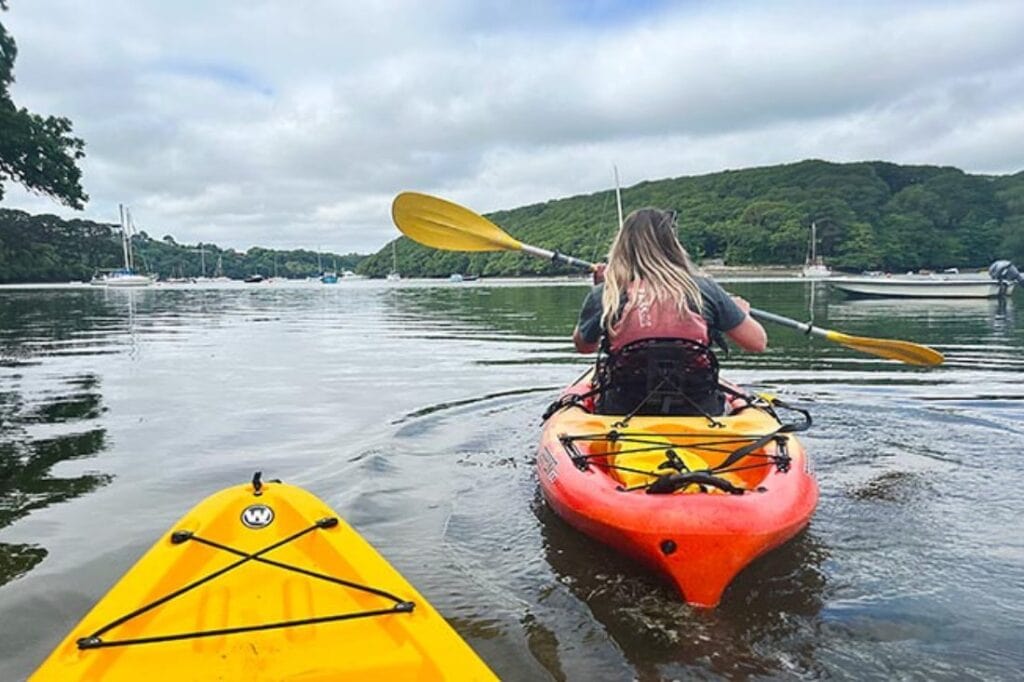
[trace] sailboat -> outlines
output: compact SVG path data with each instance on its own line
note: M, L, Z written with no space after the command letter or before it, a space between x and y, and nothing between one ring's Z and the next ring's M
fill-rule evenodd
M321 272L320 281L324 284L336 284L338 281L338 277L336 267L336 259L334 260L335 268L331 271L323 271L322 267L320 264L321 260L319 252L318 255L318 266L320 266Z
M232 281L224 275L222 259L222 254L218 254L217 264L215 268L214 273L213 281L223 282Z
M393 266L391 272L386 276L387 281L399 281L402 279L397 267L397 262L396 241L392 241L392 246Z
M802 277L813 278L822 278L832 276L832 271L824 262L822 258L816 254L816 223L812 221L811 228L811 234L808 254L802 272Z
M130 210L119 204L120 223L124 264L123 268L114 270L95 276L90 283L96 285L110 287L145 287L153 284L153 277L138 274L134 270L134 260L131 243L131 238L134 233Z

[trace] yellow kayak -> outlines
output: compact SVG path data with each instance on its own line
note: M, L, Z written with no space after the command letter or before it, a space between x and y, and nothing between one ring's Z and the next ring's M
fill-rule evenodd
M299 680L306 682L346 679L363 680L496 680L496 676L423 597L359 535L318 498L300 488L278 482L262 482L258 474L250 484L229 488L214 494L192 509L137 562L55 649L34 674L31 680L88 680L148 682L159 680Z

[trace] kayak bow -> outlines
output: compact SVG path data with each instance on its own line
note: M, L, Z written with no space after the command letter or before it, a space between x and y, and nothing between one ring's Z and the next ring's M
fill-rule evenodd
M228 488L209 497L189 512L144 555L61 642L30 679L39 682L46 680L273 680L300 679L304 681L345 679L492 680L497 678L437 612L399 573L322 501L298 487L275 482L262 483L258 474L251 484Z

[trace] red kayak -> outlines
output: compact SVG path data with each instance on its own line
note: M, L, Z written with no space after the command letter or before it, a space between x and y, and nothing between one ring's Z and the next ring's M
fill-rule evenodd
M549 411L538 450L537 469L541 487L548 504L568 523L590 536L657 569L672 580L687 603L702 607L716 607L730 581L756 558L788 541L808 524L819 498L818 485L809 470L809 458L793 433L809 427L810 417L800 409L803 419L794 424L781 421L777 414L783 403L763 398L734 401L733 412L723 417L595 415L590 372L565 390L562 397Z

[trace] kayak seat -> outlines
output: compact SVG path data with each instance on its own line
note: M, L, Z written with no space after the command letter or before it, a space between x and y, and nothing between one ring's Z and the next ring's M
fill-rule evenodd
M719 366L717 358L709 347L691 340L672 338L653 338L633 342L614 352L603 352L598 358L595 380L597 391L596 413L608 415L719 416L725 413L725 400L719 385Z

